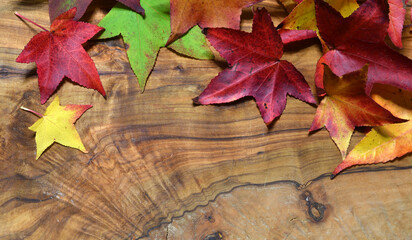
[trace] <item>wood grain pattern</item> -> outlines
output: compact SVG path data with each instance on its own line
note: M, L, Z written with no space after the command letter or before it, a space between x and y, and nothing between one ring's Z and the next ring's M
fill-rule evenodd
M215 61L201 61L177 55L170 50L162 49L143 95L139 91L139 87L127 61L124 45L119 37L108 41L95 40L84 46L95 62L107 94L107 99L96 92L65 81L55 94L59 96L62 104L93 104L92 108L75 124L89 154L55 144L47 150L39 160L35 161L34 133L27 129L37 118L19 109L20 105L43 112L49 103L41 106L35 64L19 64L14 61L28 41L39 30L14 16L15 10L46 27L49 23L47 1L8 0L0 2L0 188L0 239L220 239L328 239L332 238L377 239L411 239L411 178L412 159L410 155L392 163L352 168L332 181L327 178L341 160L339 152L325 130L307 135L316 108L289 97L285 112L275 123L268 127L264 124L254 101L249 99L218 106L193 106L191 99L199 94L213 77L227 65L220 57ZM291 62L302 72L313 89L314 66L321 53L317 41L310 41L286 49L285 58ZM94 1L84 20L96 24L115 2L109 1ZM267 0L258 6L266 6L277 24L286 14L275 0ZM410 32L405 31L403 53L412 58L412 41ZM252 15L250 9L244 11L242 29L250 31ZM360 140L362 133L356 133L351 146ZM308 212L308 203L312 208L312 216Z
M221 193L206 206L202 206L175 219L169 224L165 224L160 228L153 229L145 239L307 239L410 239L412 235L412 227L404 222L412 214L410 198L411 185L409 180L400 180L398 175L405 176L410 175L410 169L399 169L393 170L387 169L387 171L373 173L373 177L391 178L386 181L376 182L365 174L348 174L340 177L333 181L324 175L306 185L302 185L294 181L280 181L263 184L249 184L245 186L239 186L227 193ZM344 184L350 181L363 183L350 185ZM383 189L377 192L376 188Z

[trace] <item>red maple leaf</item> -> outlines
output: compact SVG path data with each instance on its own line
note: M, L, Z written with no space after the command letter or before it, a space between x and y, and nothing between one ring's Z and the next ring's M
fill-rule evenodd
M322 0L315 0L316 6L316 17L320 35L325 44L330 49L319 60L317 66L315 80L317 87L323 89L323 63L327 64L336 75L340 76L361 69L365 64L369 64L368 78L366 88L366 93L369 94L374 83L388 84L411 91L412 89L412 61L408 58L394 51L384 43L384 39L387 33L388 25L388 16L385 12L385 6L383 0L369 0L364 3L353 13L349 17L344 18L334 9Z
M74 20L78 20L83 16L86 11L87 7L89 6L92 1L93 0L49 0L49 11L50 21L52 21L60 15L65 12L72 8L76 7L77 8L77 12L74 18ZM144 14L144 10L141 6L140 4L140 0L116 0L119 2L123 4L137 12L140 13Z
M253 96L255 99L265 123L269 123L275 118L281 115L286 105L286 95L288 94L308 103L316 103L309 86L304 79L303 75L289 62L280 59L283 54L283 45L280 37L271 20L271 18L267 11L263 8L255 13L253 23L252 32L250 33L224 28L214 28L206 30L206 36L214 48L227 60L232 67L221 72L218 76L214 78L200 96L194 99L195 103L205 104L224 103L234 101L246 96Z
M56 89L65 76L69 78L73 81L85 87L95 89L105 96L105 92L102 85L96 68L93 61L81 45L97 33L104 28L82 22L77 22L72 20L76 13L76 9L74 8L59 16L54 20L50 28L50 31L36 24L44 30L33 37L25 47L16 60L17 62L24 63L36 62L37 66L38 79L41 98L41 102L43 105ZM31 22L31 21L17 14L19 16Z

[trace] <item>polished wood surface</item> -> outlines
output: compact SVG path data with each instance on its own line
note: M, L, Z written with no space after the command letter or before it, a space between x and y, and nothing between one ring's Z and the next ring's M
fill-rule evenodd
M21 105L42 113L51 101L41 106L37 80L36 65L15 63L15 59L33 35L39 32L38 28L21 20L14 15L15 10L45 27L49 25L47 1L5 0L0 2L0 188L0 239L305 239L412 239L412 159L410 155L390 163L351 168L333 180L329 179L331 172L341 160L340 154L325 129L309 135L308 131L315 113L314 107L290 97L283 115L273 124L265 126L253 99L240 100L233 104L194 106L192 101L227 64L219 56L215 60L201 61L178 55L167 49L161 50L155 67L148 81L145 92L141 93L135 77L129 65L121 38L90 41L84 46L95 62L107 95L106 99L95 91L64 81L53 96L59 95L62 104L92 104L93 108L86 112L75 124L89 154L54 144L36 161L34 134L28 128L38 117L19 109ZM284 58L290 61L302 72L314 91L313 79L316 61L322 54L317 41L306 41L286 48ZM115 2L95 0L83 20L96 24ZM284 9L274 0L268 0L258 5L267 7L276 25L285 15ZM403 53L412 59L412 35L405 29ZM252 15L249 8L242 16L242 29L250 32ZM362 138L363 133L355 132L351 147Z

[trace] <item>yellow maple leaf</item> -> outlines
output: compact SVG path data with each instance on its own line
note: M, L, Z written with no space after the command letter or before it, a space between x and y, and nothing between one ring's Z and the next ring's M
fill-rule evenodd
M21 109L34 113L41 118L28 128L36 133L35 141L36 141L37 148L36 161L44 151L51 145L56 142L62 145L78 149L87 154L87 152L76 129L75 130L74 124L81 115L87 110L93 106L89 105L76 105L72 104L70 105L60 106L58 97L55 97L52 103L48 106L44 115L23 107Z

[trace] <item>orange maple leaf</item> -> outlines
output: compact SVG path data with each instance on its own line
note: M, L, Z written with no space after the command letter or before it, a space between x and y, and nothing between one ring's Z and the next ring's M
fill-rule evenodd
M340 150L343 158L345 157L348 146L355 127L360 126L380 126L386 124L403 122L403 120L395 117L387 110L376 103L373 99L366 95L365 90L368 68L366 65L361 70L351 73L345 75L340 78L333 73L327 65L325 65L324 77L324 88L326 95L322 100L318 108L310 130L313 131L321 128L325 126L334 142Z
M408 119L409 121L403 123L391 124L373 128L354 148L343 161L342 163L337 166L333 173L332 177L341 172L341 171L354 165L381 163L387 162L404 155L412 151L412 96L412 92L408 92L391 86L376 84L371 94L373 99L382 106L391 111L394 116L401 118Z
M171 9L170 13L171 17L171 35L168 41L170 43L185 33L191 28L196 25L198 25L202 28L223 27L235 29L239 29L240 25L240 17L242 8L246 8L263 0L211 0L207 1L201 0L171 0L170 5Z

